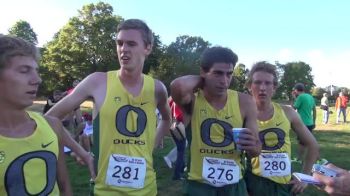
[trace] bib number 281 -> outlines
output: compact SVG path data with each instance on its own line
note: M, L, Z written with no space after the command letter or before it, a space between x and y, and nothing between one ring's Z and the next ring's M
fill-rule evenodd
M110 157L109 162L106 179L106 184L114 186L123 187L127 187L139 189L144 187L144 184L146 172L146 162L144 158L140 157L134 157L116 154L112 154Z

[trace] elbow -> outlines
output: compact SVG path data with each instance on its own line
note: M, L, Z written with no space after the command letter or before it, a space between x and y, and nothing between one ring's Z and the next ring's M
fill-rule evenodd
M309 150L307 151L311 152L309 153L317 157L319 157L320 150L320 146L319 145L316 141L315 139L313 142L309 143L310 144L306 146Z
M173 80L170 84L170 92L172 92L180 90L182 88L182 84L181 80L177 78L178 79Z

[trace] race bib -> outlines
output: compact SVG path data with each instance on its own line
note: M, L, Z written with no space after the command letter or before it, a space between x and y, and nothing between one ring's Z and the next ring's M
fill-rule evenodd
M238 164L233 160L229 159L224 159L208 157L204 157L203 159L202 178L209 184L216 187L221 187L229 184L233 184L238 182L240 177L240 168Z
M109 161L106 179L106 184L119 187L126 187L138 189L143 188L145 179L146 171L146 162L144 158L140 157L134 157L116 154L112 154L109 159Z
M260 163L260 169L262 173L262 176L266 177L281 176L287 176L291 174L291 166L289 157L287 153L262 153L259 155Z

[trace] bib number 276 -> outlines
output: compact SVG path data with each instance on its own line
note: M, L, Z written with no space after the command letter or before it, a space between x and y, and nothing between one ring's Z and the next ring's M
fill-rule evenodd
M233 184L239 181L240 174L240 170L238 165L236 164L234 160L215 158L208 157L204 157L203 162L202 176L205 181L213 186L217 187L221 187L229 184Z

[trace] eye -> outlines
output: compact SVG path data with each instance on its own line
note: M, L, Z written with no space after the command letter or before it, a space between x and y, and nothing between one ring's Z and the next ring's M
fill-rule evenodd
M120 40L117 40L117 44L118 46L122 46L123 44L124 43Z
M22 73L28 73L29 72L31 68L28 66L22 66L19 68L19 72Z
M259 85L261 84L261 81L256 80L252 82L254 83L252 84Z
M271 86L272 84L272 82L268 81L269 82L265 82L266 86Z
M137 44L137 43L133 41L130 41L126 43L130 46L136 46Z

